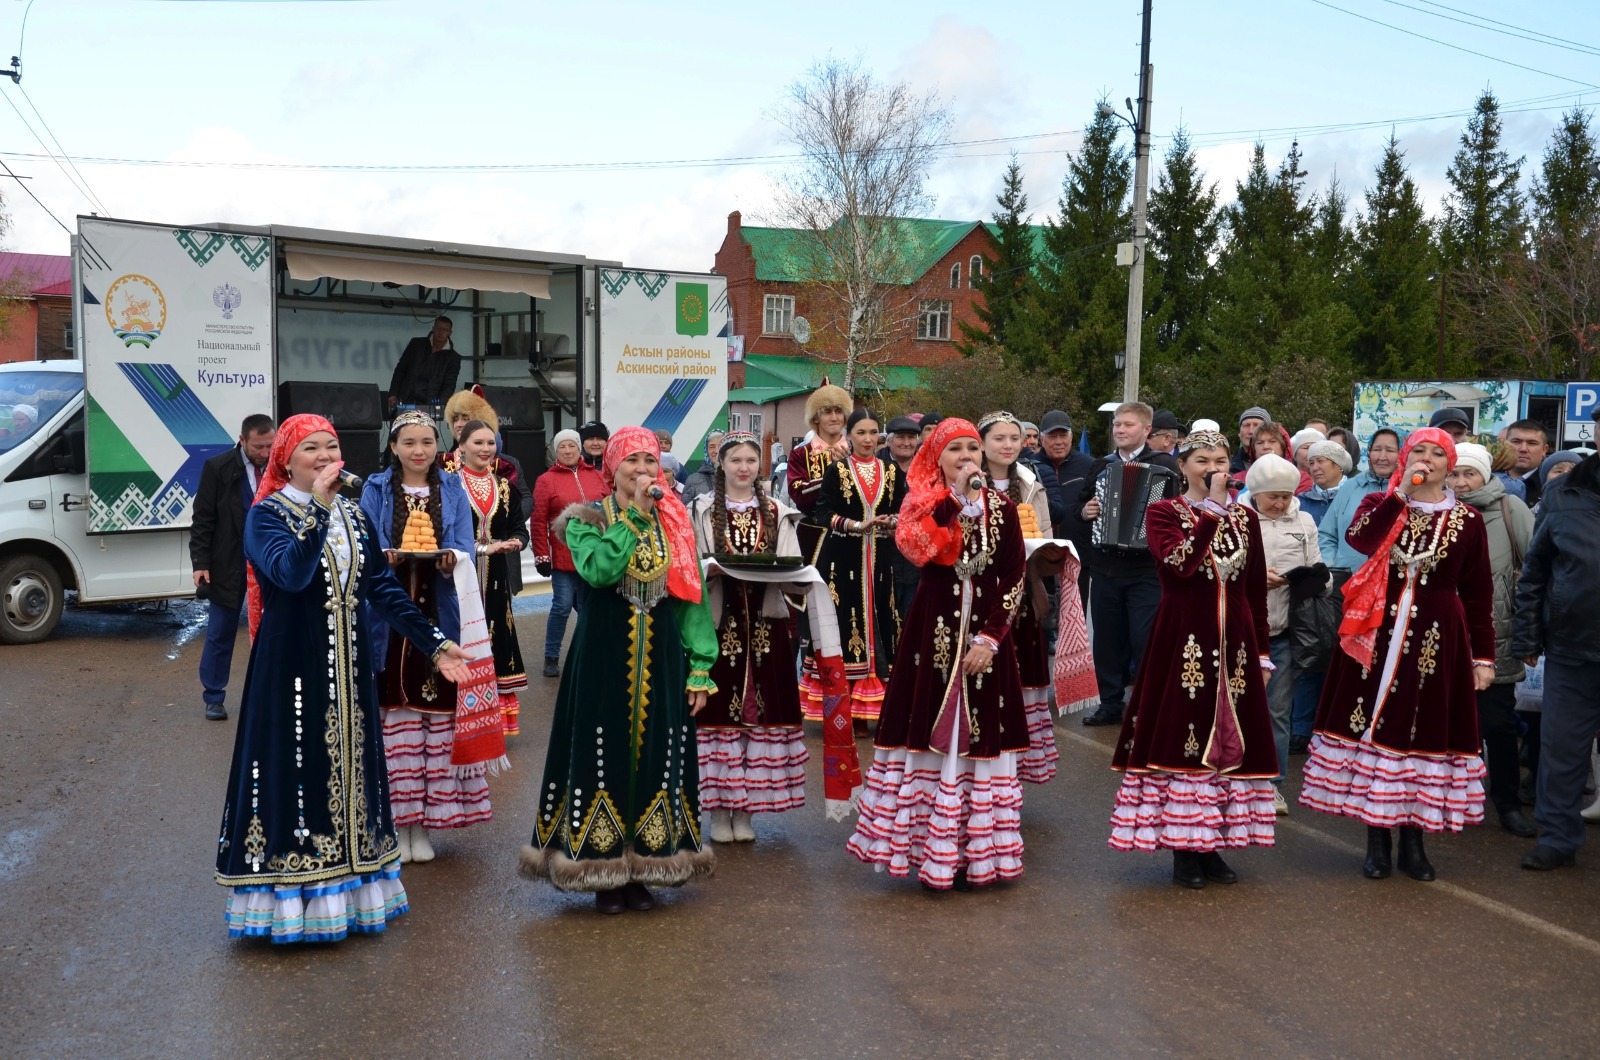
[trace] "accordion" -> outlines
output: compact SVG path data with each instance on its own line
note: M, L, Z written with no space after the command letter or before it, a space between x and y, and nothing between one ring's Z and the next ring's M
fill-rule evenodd
M1100 506L1100 512L1091 525L1091 544L1101 550L1114 553L1132 553L1148 551L1145 527L1145 518L1149 505L1165 497L1172 479L1170 470L1157 465L1114 459L1105 466L1096 481L1094 495Z

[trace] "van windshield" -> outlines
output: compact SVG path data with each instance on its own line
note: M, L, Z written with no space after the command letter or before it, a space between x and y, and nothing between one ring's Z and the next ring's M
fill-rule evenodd
M55 371L22 371L0 373L0 455L8 452L25 441L47 423L83 389L83 374Z

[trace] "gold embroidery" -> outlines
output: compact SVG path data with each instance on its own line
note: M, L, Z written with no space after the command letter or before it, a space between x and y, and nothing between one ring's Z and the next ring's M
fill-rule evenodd
M950 627L946 626L942 615L936 617L936 625L933 638L934 646L934 662L943 676L948 676L951 660L951 651L952 633Z
M1204 685L1205 681L1199 661L1203 652L1192 633L1183 650L1184 663L1179 683L1187 690L1191 699L1195 698L1196 690Z
M584 830L580 846L587 845L595 851L603 854L615 847L622 837L614 819L608 798L602 792L591 805L589 821Z
M751 649L754 655L762 656L771 652L770 625L766 620L757 619L752 622L751 643Z
M1350 716L1351 731L1356 734L1362 733L1367 728L1367 720L1364 710L1364 697L1357 697L1356 705Z
M858 658L865 654L866 650L865 642L860 630L857 613L851 612L851 634L847 646L852 658Z
M1419 678L1418 688L1419 693L1427 677L1431 676L1436 672L1438 649L1441 637L1440 624L1436 621L1424 636L1422 647L1419 654L1418 664Z
M253 813L247 831L244 845L245 851L245 860L251 863L253 868L258 872L266 850L266 841L263 828L259 817Z
M1198 757L1200 750L1200 746L1196 736L1194 724L1190 722L1188 735L1184 745L1184 753L1185 757Z
M1248 659L1245 649L1241 646L1238 651L1236 658L1236 666L1228 684L1231 696L1235 701L1244 693L1246 686L1245 672Z
M667 847L670 835L667 817L664 790L653 799L637 831L638 835L651 852L658 852Z
M653 623L651 614L632 607L629 622L629 686L632 693L632 730L635 766L641 757L650 691L648 659L651 646L652 627Z

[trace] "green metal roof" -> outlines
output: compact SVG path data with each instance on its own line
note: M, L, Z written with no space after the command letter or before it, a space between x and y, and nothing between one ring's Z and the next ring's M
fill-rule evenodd
M752 355L746 357L745 389L790 389L783 397L816 389L825 374L836 381L842 374L842 364L804 356ZM871 365L869 370L884 377L884 389L892 391L916 388L924 382L925 370L917 367L894 365ZM733 398L730 393L730 400L752 400Z
M748 386L729 390L726 399L730 403L742 402L758 404L774 403L787 398L809 393L812 387L796 386Z
M889 283L910 284L922 277L976 227L980 222L913 218L894 218L895 235L899 240L901 275L890 278ZM809 251L805 231L799 229L741 226L741 232L753 251L757 281L802 282L810 278ZM1043 260L1045 226L1029 226L1033 239L1036 260ZM998 228L989 222L981 224L993 237L998 235Z

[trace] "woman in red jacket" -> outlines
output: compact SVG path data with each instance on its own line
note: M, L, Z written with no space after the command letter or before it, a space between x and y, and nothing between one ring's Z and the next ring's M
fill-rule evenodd
M609 494L599 470L581 459L582 449L579 434L571 429L556 433L554 442L555 462L537 479L530 522L531 544L538 571L552 578L552 606L546 630L543 677L559 677L559 657L568 619L573 609L581 609L586 585L575 569L571 554L561 536L550 533L550 522L571 504L593 504Z

